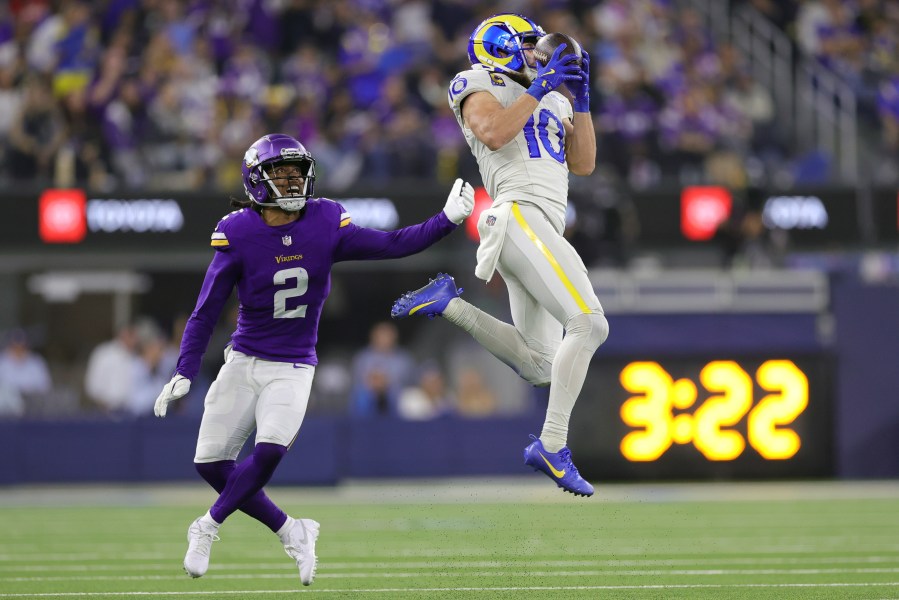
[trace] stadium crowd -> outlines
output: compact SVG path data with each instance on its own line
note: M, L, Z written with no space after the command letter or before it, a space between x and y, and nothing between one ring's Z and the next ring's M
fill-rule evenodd
M33 418L69 418L85 414L120 420L151 417L158 389L167 383L176 365L185 317L176 318L171 332L165 332L154 319L144 316L120 327L113 337L90 349L86 362L77 369L82 378L69 381L53 381L53 367L28 338L41 336L18 328L4 333L0 350L0 419ZM441 361L420 355L399 341L399 333L394 322L377 322L371 326L368 344L354 349L350 354L321 363L309 407L310 413L345 414L358 419L386 418L421 421L451 416L474 419L500 414L517 414L531 409L526 393L517 385L506 386L506 393L487 382L486 371L476 367L469 361ZM233 309L216 330L210 350L206 355L189 397L174 402L171 413L197 418L202 413L204 396L224 361L222 353L237 315ZM453 344L446 345L449 355L470 353L470 348L453 348Z
M446 101L446 85L455 73L468 67L465 49L473 25L490 14L512 10L532 15L547 30L573 34L595 58L592 107L601 139L599 161L603 171L639 188L655 185L668 176L689 180L710 179L740 186L747 158L778 165L790 152L790 141L781 137L770 93L750 75L745 57L731 45L714 39L690 4L668 0L618 0L565 2L453 0L104 0L13 0L0 8L0 179L22 183L87 186L92 188L239 189L239 174L232 161L263 131L281 131L296 136L315 152L326 189L339 190L356 182L418 177L448 179L477 172ZM897 15L884 0L808 0L801 2L751 1L795 35L798 45L850 80L877 106L887 147L899 148L899 82L896 65Z
M874 156L882 156L887 172L880 177L894 183L899 177L899 172L895 167L899 153L899 4L885 0L745 0L788 34L804 55L814 58L852 88L857 95L860 115L867 129L874 132Z

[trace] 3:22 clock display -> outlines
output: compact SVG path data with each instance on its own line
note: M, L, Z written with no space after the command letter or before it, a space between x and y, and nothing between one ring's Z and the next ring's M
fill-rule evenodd
M830 358L823 355L773 356L704 356L694 357L637 357L628 360L614 359L594 362L571 422L570 442L581 470L600 478L623 479L644 478L767 478L832 475L831 376Z

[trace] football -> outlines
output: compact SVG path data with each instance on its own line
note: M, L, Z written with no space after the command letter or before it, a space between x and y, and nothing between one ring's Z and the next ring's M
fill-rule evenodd
M552 56L557 47L564 43L566 47L562 52L562 56L570 54L576 54L577 58L577 63L580 67L582 53L580 44L573 38L567 34L555 32L556 33L550 33L540 38L535 45L534 54L535 59L540 66L544 66Z

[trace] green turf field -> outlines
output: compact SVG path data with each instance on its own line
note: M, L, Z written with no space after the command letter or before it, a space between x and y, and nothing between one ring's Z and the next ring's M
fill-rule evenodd
M294 566L271 532L243 515L235 515L222 528L221 541L214 543L210 570L203 579L189 579L181 570L187 525L211 503L212 494L198 486L0 488L0 598L225 598L278 600L308 593L333 598L491 598L530 599L605 598L644 599L899 598L899 482L622 485L600 486L599 497L583 499L560 493L547 482L531 478L526 480L372 483L317 489L274 488L270 494L295 516L313 517L321 522L318 575L313 587L301 587Z

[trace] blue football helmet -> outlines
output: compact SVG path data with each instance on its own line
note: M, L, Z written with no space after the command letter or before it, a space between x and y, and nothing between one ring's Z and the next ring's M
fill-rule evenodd
M536 75L536 70L528 64L522 46L526 41L534 43L546 34L542 28L531 20L523 16L511 13L505 13L492 16L480 23L469 38L468 50L469 58L473 68L505 73L522 73L532 80Z
M315 175L315 161L312 156L301 143L292 137L284 134L270 134L264 136L252 144L245 154L242 166L242 177L246 194L253 202L264 207L277 207L287 211L299 211L304 207L307 200L313 195ZM299 186L289 189L287 195L282 195L274 181L274 168L285 164L298 166L303 179L302 190Z

